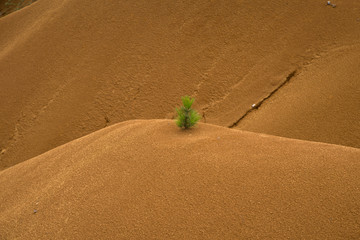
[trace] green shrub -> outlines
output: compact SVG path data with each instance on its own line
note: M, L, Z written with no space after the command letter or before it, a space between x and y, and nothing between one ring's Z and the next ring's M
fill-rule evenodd
M179 108L175 108L178 115L176 121L178 127L187 129L195 125L201 118L197 111L191 109L191 107L195 99L188 96L181 97L183 105Z

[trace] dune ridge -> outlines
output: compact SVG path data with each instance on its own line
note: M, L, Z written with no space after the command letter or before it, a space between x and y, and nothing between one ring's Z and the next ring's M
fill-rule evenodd
M33 239L40 238L65 239L90 238L145 239L254 239L258 238L275 239L299 238L316 239L355 239L359 237L360 227L359 223L360 209L359 149L336 145L296 140L237 130L201 123L191 131L180 131L171 120L134 120L113 125L73 141L0 172L0 186L6 186L0 193L0 237L4 239L12 238Z
M308 0L292 2L284 1L273 2L264 0L252 1L171 1L165 2L138 0L129 2L121 1L102 2L79 0L66 1L60 0L39 0L29 6L0 19L0 86L0 170L38 155L55 147L114 123L132 119L172 118L181 95L191 95L196 98L196 106L206 122L228 127L251 109L251 105L266 97L283 83L288 75L295 70L298 75L305 66L333 49L360 43L359 16L360 1L343 1L334 9L323 2ZM348 144L340 134L326 134L322 139L338 144ZM309 119L313 124L320 118L327 118L328 112L323 110L317 112L315 119ZM312 135L320 133L320 129L315 128L311 135L304 131L302 139L315 140ZM329 121L330 128L336 130L336 121ZM320 91L309 91L314 98L320 95ZM299 137L288 130L286 137ZM346 104L342 104L348 114L352 109ZM293 125L294 131L302 131L297 125ZM279 133L279 129L271 129L267 131ZM293 114L285 111L280 115ZM346 91L337 93L346 96Z

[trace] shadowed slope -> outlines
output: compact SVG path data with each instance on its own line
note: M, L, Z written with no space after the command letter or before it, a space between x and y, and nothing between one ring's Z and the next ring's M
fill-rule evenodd
M17 11L28 5L29 5L36 1L37 0L0 0L0 17L2 17L11 13L15 11Z
M130 119L171 117L181 95L190 95L197 98L195 106L208 122L228 127L242 116L252 105L265 97L284 82L288 74L299 68L321 53L335 47L359 43L360 31L358 19L360 1L342 1L337 8L328 7L324 2L309 0L291 2L284 0L275 2L262 0L252 1L150 1L140 0L130 1L40 0L30 6L0 19L0 86L0 169L10 166L110 124Z
M80 238L95 239L255 239L287 239L304 238L308 239L355 238L359 236L360 195L358 174L360 170L360 149L288 139L228 129L211 125L199 124L198 128L182 132L170 120L150 120L146 121L130 121L114 125L59 147L39 156L0 172L0 186L6 186L0 193L0 237L7 239L19 237L23 239L39 238L76 239Z

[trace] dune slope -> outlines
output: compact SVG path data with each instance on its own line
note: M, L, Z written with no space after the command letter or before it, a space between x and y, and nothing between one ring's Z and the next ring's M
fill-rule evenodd
M360 48L360 44L356 45L346 46L332 50L320 57L304 68L285 85L264 102L259 108L252 111L237 124L236 128L275 135L294 138L345 145L360 148Z
M359 237L360 227L360 180L358 176L360 169L360 150L354 148L282 138L230 129L201 123L195 130L181 131L169 120L139 120L120 123L75 140L29 160L0 172L0 186L7 186L0 191L0 238L5 239L21 238L26 239L76 239L80 238L95 239L243 239L355 239Z
M359 1L341 1L336 8L326 6L325 1L308 0L291 2L258 0L254 1L147 1L143 0L106 2L78 0L40 0L27 7L0 19L0 117L0 168L8 167L110 124L131 119L154 118L171 118L181 96L186 94L196 97L196 106L204 117L204 121L223 126L228 126L234 123L250 109L252 104L266 97L284 82L289 74L300 69L319 55L334 48L358 43L360 38Z

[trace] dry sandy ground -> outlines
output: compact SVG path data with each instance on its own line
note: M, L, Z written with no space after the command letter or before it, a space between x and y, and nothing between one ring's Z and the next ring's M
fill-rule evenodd
M230 0L226 1L152 1L146 0L124 1L40 0L0 19L0 239L290 239L360 239L360 0L338 0L336 9L326 5L326 1L305 0L301 1ZM172 120L133 120L172 118L182 95L190 95L196 98L195 106L204 118L198 127L188 131L179 130Z
M360 148L360 44L356 44L358 45L342 47L334 49L307 66L284 86L261 105L256 111L252 111L237 124L238 128L275 135L301 139L345 145Z
M0 170L8 167L109 125L129 119L171 118L182 94L196 97L196 107L204 117L203 121L223 126L232 126L251 109L251 105L269 97L295 70L297 75L288 81L296 86L302 85L302 96L285 101L282 97L298 91L297 87L288 86L286 90L276 92L283 108L276 108L280 103L269 103L267 112L260 109L259 116L252 116L256 121L237 125L244 129L290 137L359 147L359 95L353 91L360 88L359 82L360 1L338 0L336 9L325 5L326 1L305 0L301 1L238 1L152 1L144 0L128 1L40 0L0 19L0 153ZM331 95L333 99L322 105L313 106ZM264 120L272 122L262 127ZM327 79L323 74L329 74L332 79ZM338 88L344 81L348 85ZM348 73L346 63L350 63Z
M360 149L328 144L289 139L231 129L203 123L191 131L180 131L171 120L135 120L114 125L61 146L46 153L0 172L0 203L0 239L224 239L359 239L360 235L360 161Z

